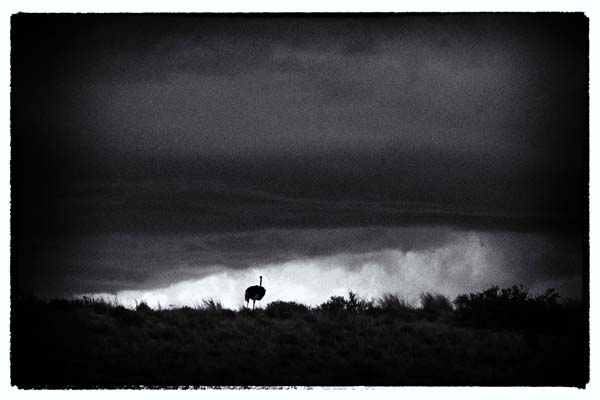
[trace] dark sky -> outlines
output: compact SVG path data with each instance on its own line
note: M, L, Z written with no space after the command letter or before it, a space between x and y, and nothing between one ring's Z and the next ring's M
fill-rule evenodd
M455 229L503 232L548 231L581 241L587 230L588 118L588 19L582 14L550 13L493 14L278 15L50 15L20 14L13 16L11 36L13 240L18 243L12 266L35 280L50 277L63 278L52 243L83 243L83 237L98 235L163 235L228 234L268 229L297 231L324 228L451 226ZM48 249L38 267L26 265L35 246Z

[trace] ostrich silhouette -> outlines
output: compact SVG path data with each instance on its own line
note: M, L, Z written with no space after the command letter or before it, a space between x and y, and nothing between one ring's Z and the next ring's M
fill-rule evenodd
M262 276L260 276L260 281L259 285L256 285L248 287L245 292L245 301L247 302L247 306L249 305L249 301L253 299L253 311L254 309L256 300L261 300L264 296L266 292L266 290L262 285Z

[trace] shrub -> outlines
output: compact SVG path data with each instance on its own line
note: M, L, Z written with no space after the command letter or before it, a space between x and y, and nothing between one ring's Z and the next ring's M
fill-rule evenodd
M343 296L331 296L329 300L319 306L319 309L323 311L333 313L337 313L341 312L345 310L346 302Z
M370 312L374 310L375 306L373 301L369 301L362 299L354 292L350 291L347 300L341 296L331 296L329 300L318 307L322 311L333 313L339 313L343 311L351 313L357 313Z
M459 322L482 327L496 327L525 328L541 330L554 329L560 324L563 307L558 304L559 294L553 289L549 289L541 295L533 296L522 285L501 289L497 285L478 293L462 294L453 301L456 307L456 317Z
M268 304L266 308L266 314L270 317L287 319L300 314L306 313L310 309L303 304L295 302L275 301Z
M135 310L139 312L147 312L151 310L151 309L148 304L144 301L139 302L141 303L137 303L136 301L136 305Z
M373 307L373 303L361 298L354 292L350 291L348 295L348 299L346 302L346 310L352 313L359 313L364 312Z

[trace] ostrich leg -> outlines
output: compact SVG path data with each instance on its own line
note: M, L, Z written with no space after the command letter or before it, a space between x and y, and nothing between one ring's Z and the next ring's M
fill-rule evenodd
M255 307L255 301L257 300L253 300L253 311Z

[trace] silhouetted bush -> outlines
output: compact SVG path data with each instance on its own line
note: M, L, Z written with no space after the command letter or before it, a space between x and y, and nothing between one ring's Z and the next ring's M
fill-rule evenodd
M534 296L521 286L514 286L508 288L500 289L497 285L478 293L464 294L457 297L454 301L456 307L455 316L457 321L474 326L493 328L518 328L540 330L557 330L564 329L567 319L565 306L558 303L559 294L553 289L549 289L542 294Z
M358 313L371 312L375 309L375 304L373 301L369 301L362 299L354 292L350 291L348 295L348 299L346 299L342 296L331 296L329 300L319 306L318 309L325 312L336 313L347 312L356 314Z
M309 308L303 304L295 302L274 301L268 304L265 311L269 317L286 319L294 317L298 314L302 314L308 312Z
M333 313L339 313L345 310L346 302L343 296L331 296L326 302L321 304L318 308L322 311Z
M346 310L352 313L362 313L369 312L376 306L372 300L368 300L360 298L356 293L350 291L348 295L348 299L346 302Z
M141 301L141 302L136 304L135 310L141 312L146 312L151 311L151 309L147 303L145 301Z

